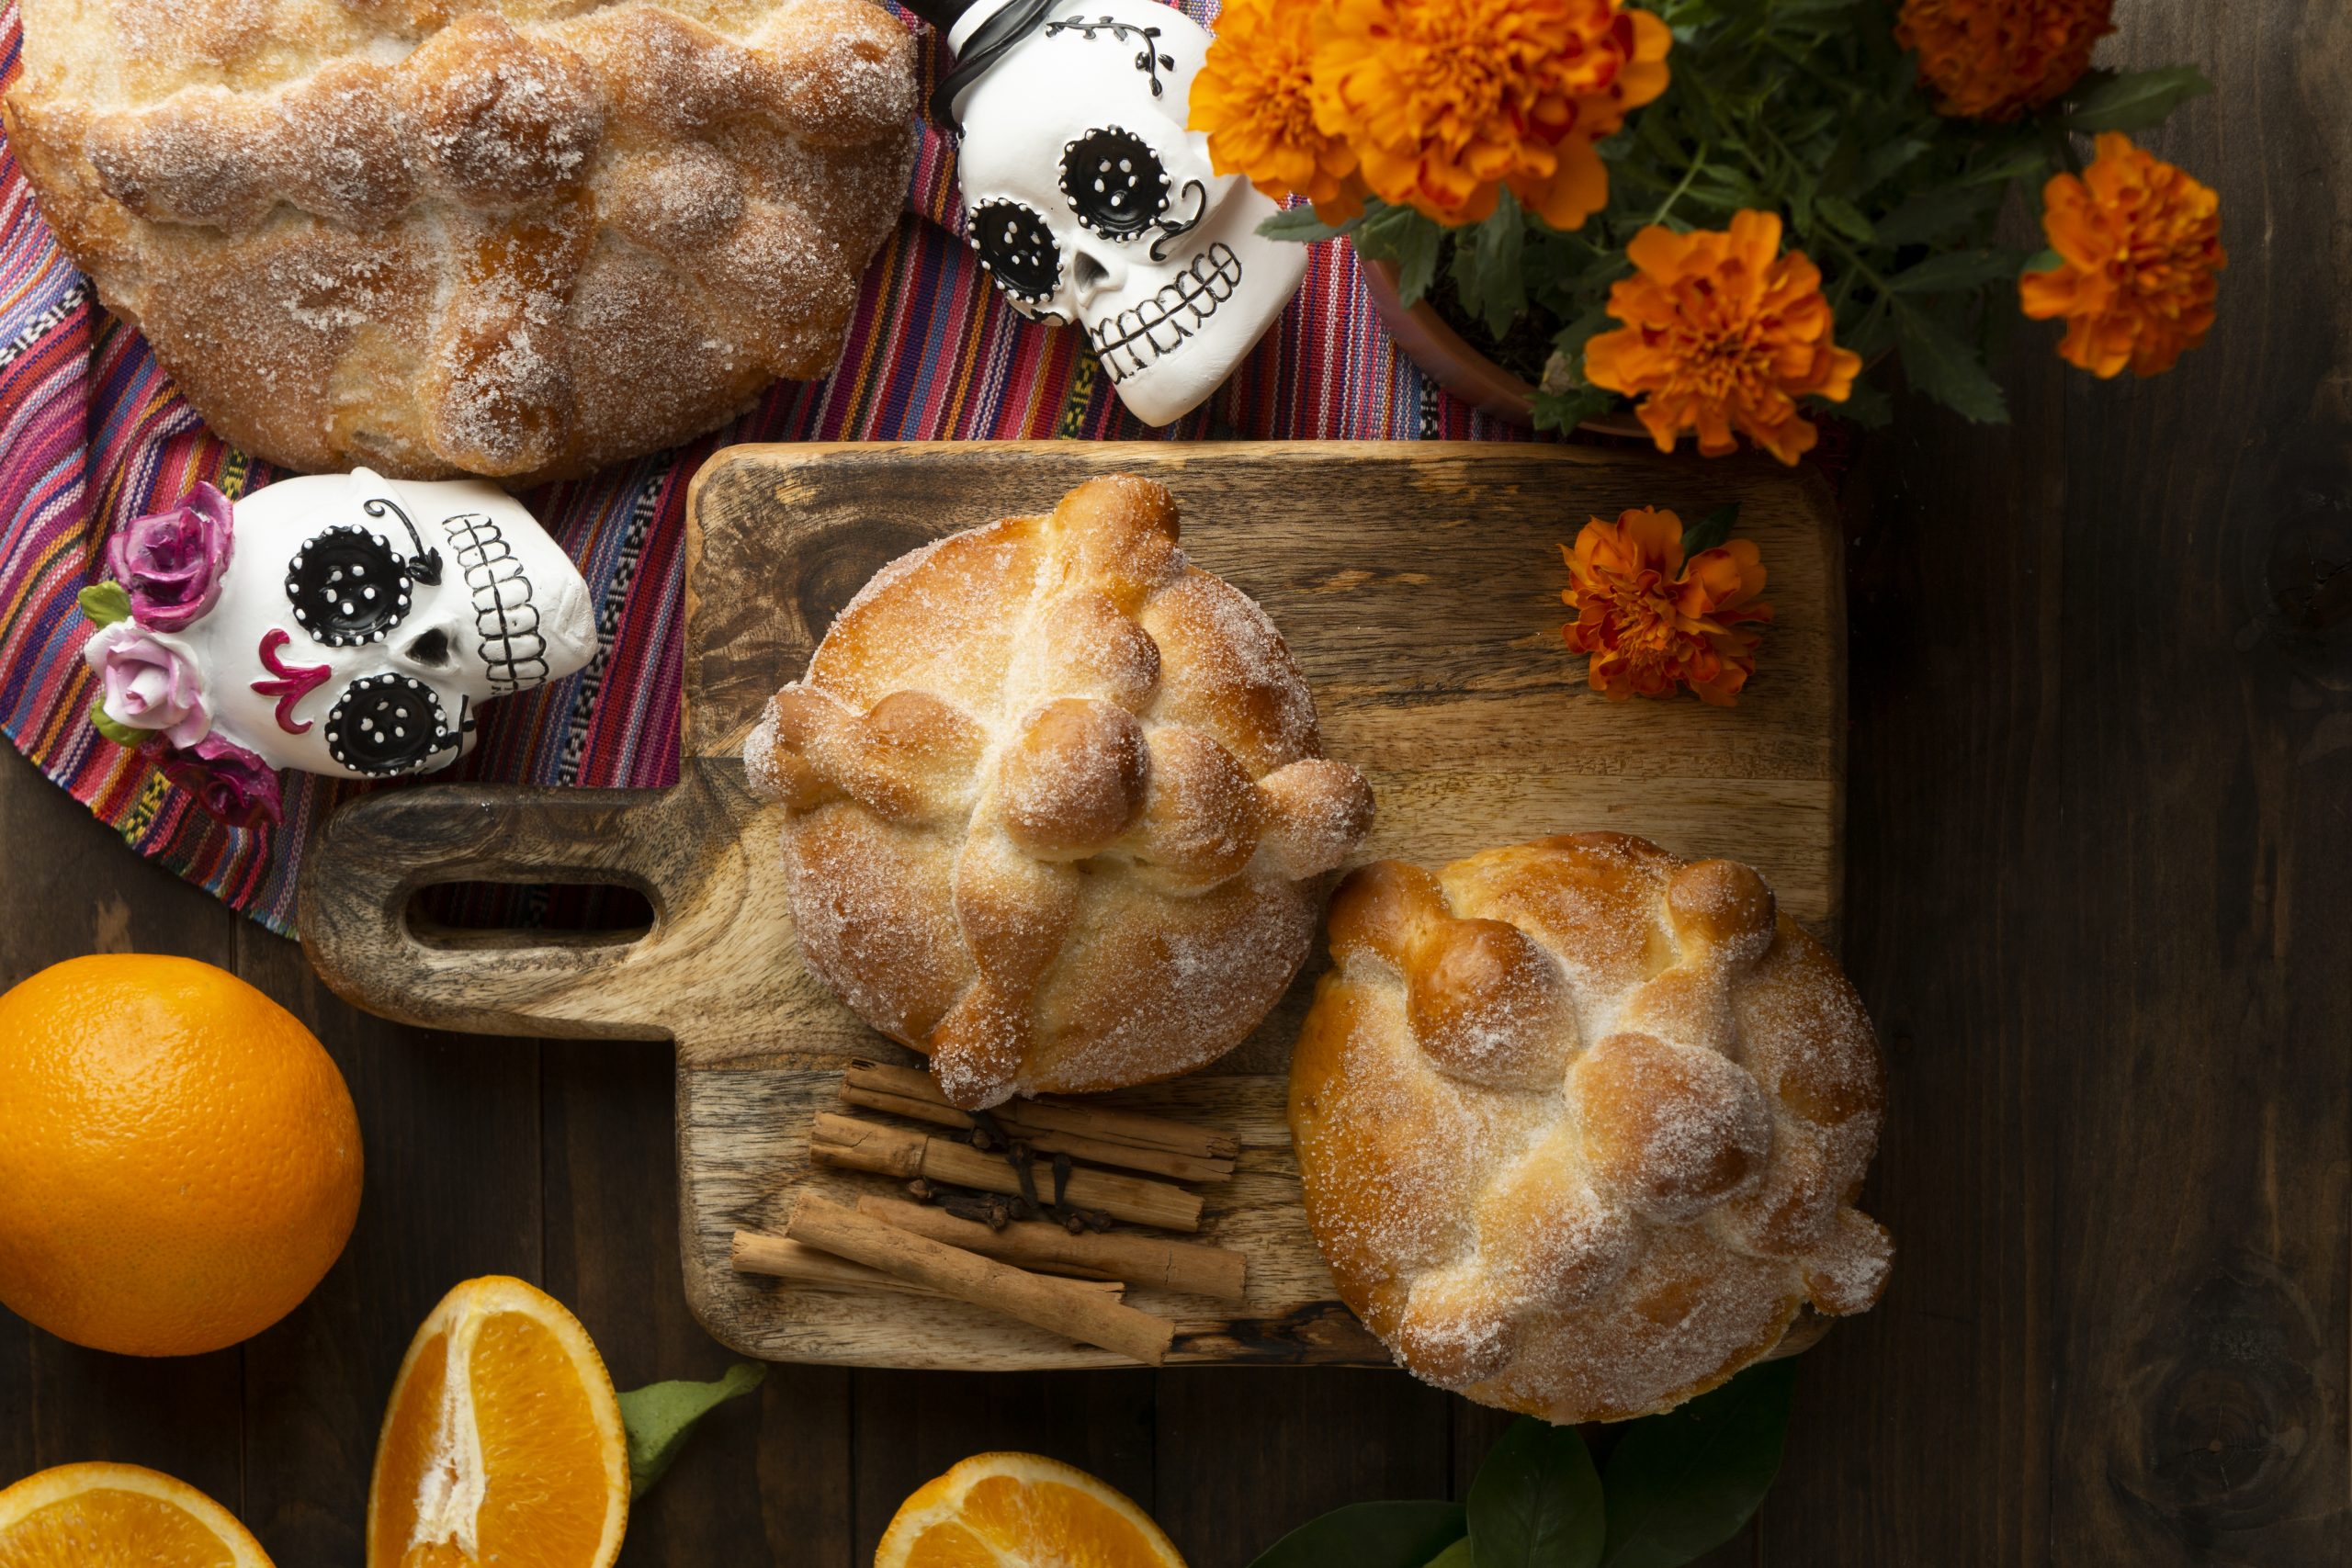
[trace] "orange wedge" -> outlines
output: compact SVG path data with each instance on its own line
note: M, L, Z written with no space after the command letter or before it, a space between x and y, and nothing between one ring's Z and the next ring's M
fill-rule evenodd
M144 1568L272 1568L268 1558L243 1524L211 1498L174 1478L138 1466L93 1461L62 1466L33 1474L0 1492L0 1568L92 1568L95 1564L136 1563Z
M418 1329L400 1369L379 1439L368 1503L368 1568L610 1568L622 1544L630 1485L624 1427L615 1391L597 1350L574 1315L549 1296L518 1279L490 1277L465 1281L448 1293Z
M1184 1568L1183 1559L1156 1523L1125 1495L1091 1475L1054 1459L1019 1452L991 1452L970 1457L910 1495L887 1529L875 1557L876 1568Z

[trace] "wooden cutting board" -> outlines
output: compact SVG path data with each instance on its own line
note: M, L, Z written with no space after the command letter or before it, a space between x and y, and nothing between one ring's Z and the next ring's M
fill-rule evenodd
M1832 936L1841 883L1844 597L1835 517L1819 479L1754 459L1703 462L1577 446L1445 444L1114 445L1050 443L737 446L705 466L691 500L681 784L668 791L600 792L434 785L364 796L332 820L305 863L300 921L308 954L333 987L362 1007L419 1025L501 1034L674 1040L684 1276L695 1312L730 1348L771 1359L997 1370L1116 1364L1119 1359L960 1303L809 1290L730 1271L730 1233L775 1225L804 1182L846 1196L888 1190L879 1179L809 1169L808 1129L851 1055L915 1059L862 1025L800 967L777 862L778 813L746 794L738 751L769 694L799 674L831 617L877 567L937 536L1008 514L1042 512L1086 478L1124 469L1159 478L1180 498L1190 555L1262 602L1314 686L1329 752L1363 769L1380 809L1366 853L1438 863L1496 844L1585 828L1634 830L1688 855L1735 855L1760 867L1797 919ZM1670 505L1690 522L1734 500L1768 567L1775 616L1748 693L1728 712L1689 699L1610 703L1561 643L1562 544L1589 518L1639 505ZM1209 1187L1202 1238L1250 1254L1249 1300L1239 1304L1135 1291L1129 1301L1181 1322L1171 1361L1386 1363L1386 1354L1339 1303L1306 1225L1283 1117L1285 1060L1321 962L1319 954L1264 1026L1202 1075L1116 1100L1234 1132L1243 1146L1235 1179ZM438 930L410 911L418 889L451 880L618 883L641 891L656 914L639 936Z

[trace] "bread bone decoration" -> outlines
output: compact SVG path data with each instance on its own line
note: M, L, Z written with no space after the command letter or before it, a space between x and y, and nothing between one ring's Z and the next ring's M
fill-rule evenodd
M910 30L869 0L695 0L695 4L548 5L540 0L469 0L463 6L334 0L24 0L24 73L5 100L7 135L59 239L112 310L141 331L192 405L222 436L284 467L320 472L367 464L396 478L562 476L686 440L741 411L775 378L822 375L836 360L865 265L899 216L914 144L915 56Z
M1174 501L1159 485L1124 476L1080 486L1047 517L1013 517L953 535L886 566L842 612L815 652L805 678L777 694L744 753L753 790L787 807L783 849L802 957L866 1022L928 1055L942 1089L958 1106L977 1110L1019 1093L1098 1090L1166 1078L1198 1067L1240 1042L1276 1002L1310 950L1324 873L1336 867L1370 828L1372 797L1357 770L1322 757L1312 698L1273 625L1249 597L1185 559Z
M96 627L84 652L98 684L93 719L112 739L160 752L162 766L217 816L240 825L278 817L278 768L369 780L439 769L473 749L477 705L580 671L596 649L594 611L581 573L519 502L487 482L393 482L363 468L347 475L287 479L231 502L207 484L168 512L135 519L109 537L104 561L109 582L83 595Z
M1630 1417L1675 1406L1772 1351L1802 1307L1847 1315L1875 1303L1892 1260L1887 1232L1852 1207L1874 1150L1883 1101L1880 1050L1859 1000L1830 955L1783 914L1757 872L1727 860L1685 863L1642 839L1594 832L1489 851L1431 874L1388 861L1357 870L1334 897L1329 925L1335 968L1322 982L1294 1058L1289 1111L1311 1224L1346 1302L1418 1376L1481 1402L1563 1423Z
M1279 209L1239 175L1216 175L1204 135L1188 129L1189 97L1211 38L1196 22L1154 0L909 0L910 8L936 25L961 62L939 85L933 114L958 130L961 200L971 245L995 281L1023 315L1082 328L1124 404L1147 424L1166 425L1196 407L1219 387L1289 304L1306 275L1306 247L1272 243L1256 231Z

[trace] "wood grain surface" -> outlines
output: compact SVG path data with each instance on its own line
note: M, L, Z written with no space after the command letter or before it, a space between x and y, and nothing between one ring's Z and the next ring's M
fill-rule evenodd
M2352 309L2339 285L2352 271L2352 13L2336 0L2120 0L2105 64L2202 63L2220 89L2145 142L2221 188L2231 261L2213 338L2161 380L2095 384L2054 360L2055 327L2020 329L1997 364L2018 423L1979 431L1912 400L1846 481L1852 671L1845 957L1894 1052L1893 1102L1870 1205L1905 1241L1887 1302L1806 1356L1785 1465L1758 1523L1706 1568L2322 1568L2352 1561ZM493 1269L537 1280L580 1311L622 1383L718 1373L729 1358L693 1324L682 1293L669 1048L489 1041L372 1020L311 981L300 953L139 859L20 759L0 749L0 984L99 947L182 952L234 967L311 1021L349 1076L368 1144L368 1192L350 1247L319 1292L287 1321L241 1348L184 1361L130 1361L71 1348L0 1313L0 1481L63 1461L108 1456L180 1473L240 1510L283 1568L359 1568L368 1467L383 1397L410 1332L449 1283ZM632 1517L622 1568L863 1568L898 1501L948 1463L984 1448L1037 1449L1097 1471L1155 1512L1196 1568L1237 1568L1293 1525L1348 1501L1463 1494L1499 1421L1391 1371L1214 1369L988 1375L779 1366L756 1400L722 1410Z
M1126 1359L961 1302L824 1291L735 1271L729 1258L737 1229L776 1229L804 1188L845 1203L887 1183L809 1161L811 1119L834 1111L841 1067L860 1054L914 1059L868 1030L798 964L775 846L783 815L747 795L738 753L772 694L801 672L840 604L906 549L1002 515L1044 512L1087 477L1129 470L1160 479L1184 507L1187 552L1263 604L1315 689L1327 749L1365 769L1380 807L1365 852L1440 863L1486 847L1583 828L1636 830L1688 854L1730 853L1759 866L1797 917L1826 931L1841 886L1842 562L1829 495L1814 476L1755 459L1698 466L1636 453L1516 446L1043 444L738 447L718 455L698 475L690 506L681 786L637 796L431 787L370 797L335 818L306 863L301 921L307 953L333 986L365 1007L413 1021L489 1031L660 1036L675 1041L686 1291L698 1318L726 1345L770 1359L987 1371L1121 1365ZM1590 690L1560 642L1561 544L1590 515L1659 503L1694 519L1731 501L1770 566L1770 663L1738 707L1611 702ZM1170 1362L1387 1362L1387 1354L1339 1303L1306 1222L1284 1119L1288 1052L1313 985L1312 964L1266 1023L1224 1061L1186 1081L1114 1099L1234 1134L1243 1147L1234 1181L1207 1190L1201 1239L1250 1256L1249 1293L1240 1304L1138 1288L1129 1303L1180 1324ZM537 881L582 875L623 881L647 895L656 919L641 940L538 945L413 930L409 899L436 876Z

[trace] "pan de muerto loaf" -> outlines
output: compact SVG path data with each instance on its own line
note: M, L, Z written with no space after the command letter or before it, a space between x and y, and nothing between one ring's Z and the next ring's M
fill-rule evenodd
M1294 1058L1289 1112L1312 1226L1346 1302L1414 1373L1474 1399L1560 1423L1633 1416L1673 1407L1771 1352L1802 1307L1848 1315L1876 1302L1892 1261L1888 1233L1852 1207L1874 1151L1883 1100L1881 1054L1859 999L1828 953L1784 915L1757 872L1727 860L1686 863L1644 840L1614 834L1580 834L1487 852L1432 874L1389 861L1355 871L1334 897L1329 925L1335 968L1323 981Z
M24 73L5 100L7 135L59 239L112 310L141 330L189 401L222 436L277 463L311 471L365 465L394 477L553 477L674 444L736 414L775 378L819 376L835 362L866 262L898 218L914 145L915 56L909 30L871 0L674 0L668 4L512 0L23 0Z
M1311 695L1268 616L1240 591L1186 562L1174 502L1160 485L1122 476L1080 486L1047 517L1013 517L948 536L886 566L838 615L800 681L780 692L745 750L752 787L788 807L784 852L803 958L864 1020L929 1055L941 1086L959 1106L985 1108L1017 1093L1100 1090L1170 1077L1200 1066L1239 1043L1277 1001L1310 949L1325 873L1337 867L1370 828L1372 797L1354 768L1322 758Z

